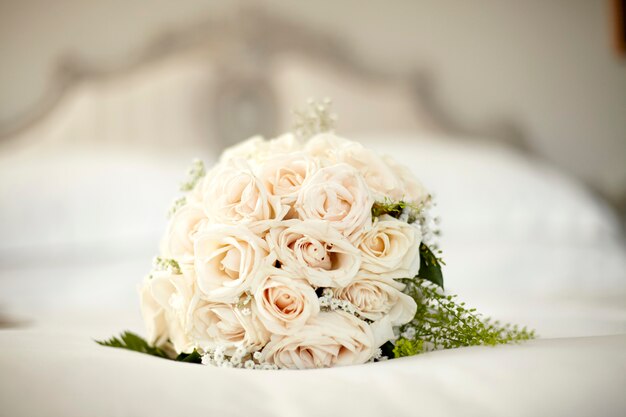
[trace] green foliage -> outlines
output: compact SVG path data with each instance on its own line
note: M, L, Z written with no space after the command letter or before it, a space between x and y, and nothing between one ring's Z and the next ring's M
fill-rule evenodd
M441 259L436 257L430 249L425 244L421 243L420 246L420 268L418 273L418 277L429 281L437 285L442 288L444 287L443 276L441 269L441 265L444 264Z
M423 340L417 339L412 339L400 338L395 341L395 346L393 349L393 357L396 358L416 355L422 352L424 347L424 343Z
M410 209L410 214L408 219L408 223L413 223L417 218L417 213L419 212L420 208L410 203L403 201L394 201L390 199L386 199L381 202L375 202L371 209L372 216L376 218L386 214L392 216L390 217L399 218L405 209Z
M400 328L404 338L416 341L422 341L427 350L458 348L458 347L482 345L494 345L525 341L535 338L534 331L507 324L502 325L497 321L493 322L489 319L484 319L473 309L466 308L464 302L458 303L455 296L444 294L442 289L431 282L418 278L404 280L407 285L405 292L416 300L417 306L417 311L413 320Z
M126 331L121 334L119 338L115 337L102 341L96 341L99 345L126 349L163 358L168 358L167 354L160 348L152 346L139 336L129 331Z
M200 180L200 179L206 175L206 170L204 164L201 160L196 159L193 162L187 173L187 180L180 185L180 190L186 192L193 190L196 185Z
M101 341L96 341L99 345L125 349L167 359L173 359L162 349L151 345L145 340L139 336L129 331L125 331L119 337L113 337L107 340ZM201 363L202 359L202 355L195 349L190 353L182 353L175 357L173 360L181 362L192 363Z
M187 203L187 196L183 196L176 199L175 199L167 213L167 217L170 218L180 209Z
M159 271L168 271L173 274L182 274L181 269L179 263L175 259L171 258L156 257L154 260L153 265L154 270Z
M413 320L400 328L401 336L393 345L385 344L380 348L386 357L396 357L411 356L429 350L444 349L480 345L494 345L527 340L534 338L534 332L517 326L505 325L482 318L475 310L466 308L464 303L456 303L456 296L445 295L443 291L444 284L442 270L443 260L437 256L431 248L422 242L419 247L420 259L420 268L417 277L402 280L407 284L405 292L416 300L418 310ZM387 199L381 202L375 202L370 210L374 218L387 214L395 218L408 220L408 224L419 220L422 227L428 224L423 209L428 205L416 207L406 202Z
M192 353L186 354L188 353L182 353L178 355L175 359L177 361L181 362L194 363L198 363L198 364L202 362L202 357L200 353L196 350L194 349Z
M390 358L394 357L394 355L393 351L395 347L395 345L390 341L388 341L380 347L382 356L384 356L388 358Z

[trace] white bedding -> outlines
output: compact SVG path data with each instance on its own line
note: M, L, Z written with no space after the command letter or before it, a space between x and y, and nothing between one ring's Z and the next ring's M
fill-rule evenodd
M306 415L404 416L409 415L537 416L541 415L598 416L626 415L626 306L626 253L618 222L606 206L568 178L538 162L500 148L472 147L446 141L373 141L414 170L437 195L441 209L446 286L488 316L536 328L541 339L522 345L457 349L378 364L305 372L253 372L180 364L94 344L93 339L108 337L126 328L142 334L135 285L148 270L165 223L163 214L174 195L190 153L117 153L113 150L34 150L0 155L0 312L0 320L19 327L0 329L0 416L49 416Z
M381 363L321 370L299 371L256 371L217 368L177 363L131 352L97 346L90 338L96 333L103 337L107 333L65 327L49 327L44 329L22 330L5 330L0 332L0 366L3 375L0 381L0 400L3 415L18 417L47 416L81 417L86 416L229 416L481 416L623 416L626 409L626 335L614 336L538 340L521 345L468 348L438 352Z

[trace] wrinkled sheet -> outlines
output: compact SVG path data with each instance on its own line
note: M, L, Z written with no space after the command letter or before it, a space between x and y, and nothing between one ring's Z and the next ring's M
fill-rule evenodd
M92 329L51 325L46 327L0 331L0 402L3 416L168 416L323 416L416 416L624 416L626 412L626 335L547 339L541 339L518 345L466 348L436 352L381 363L308 371L251 371L178 363L119 349L101 347L93 342L92 337L106 336L106 329Z

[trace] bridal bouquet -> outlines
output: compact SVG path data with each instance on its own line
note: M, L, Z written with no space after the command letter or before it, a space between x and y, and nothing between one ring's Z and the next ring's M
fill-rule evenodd
M334 135L328 103L311 103L308 110L298 113L299 122L293 132L271 140L255 137L223 152L219 162L207 172L199 161L195 163L181 189L187 193L174 203L159 257L140 287L141 308L147 331L147 341L127 331L120 337L98 343L136 350L167 358L226 367L257 369L304 369L356 364L418 354L429 350L525 340L533 337L533 332L490 322L443 292L440 253L435 244L438 219L432 215L432 197L407 168L354 142Z

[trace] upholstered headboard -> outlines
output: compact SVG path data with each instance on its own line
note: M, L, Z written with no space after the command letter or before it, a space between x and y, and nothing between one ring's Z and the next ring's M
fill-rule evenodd
M383 70L362 60L337 38L254 8L246 8L227 18L208 20L201 24L165 33L144 48L118 62L88 62L74 55L62 60L44 97L21 116L0 124L0 149L29 143L108 144L156 148L164 146L191 147L206 147L214 152L254 134L275 135L290 127L292 110L303 105L307 98L331 96L340 117L338 126L345 135L359 134L439 132L469 140L492 141L513 146L531 155L541 156L514 121L497 118L487 125L471 126L461 123L439 103L434 75L422 67L398 72ZM626 218L626 196L609 199L622 215Z
M71 143L95 142L132 144L223 147L256 133L272 136L290 126L290 111L303 104L307 97L329 95L334 98L336 111L341 115L339 126L347 134L363 131L372 132L447 131L476 134L483 137L495 137L524 147L516 130L505 123L474 129L460 126L438 106L429 75L419 69L398 73L384 72L362 62L337 39L254 9L246 9L228 19L219 19L165 34L142 50L122 62L94 63L71 57L63 60L54 79L43 99L20 117L0 126L0 144L19 139Z

